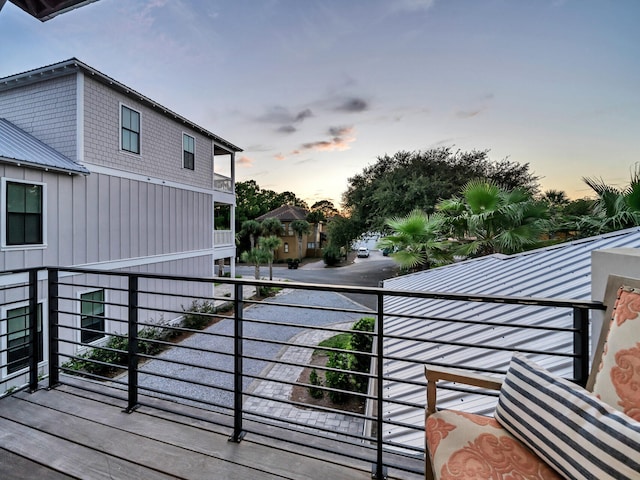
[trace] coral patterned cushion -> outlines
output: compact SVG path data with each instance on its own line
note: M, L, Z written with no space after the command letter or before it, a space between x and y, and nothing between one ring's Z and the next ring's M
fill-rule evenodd
M501 427L493 418L456 411L448 410L429 415L426 421L426 440L435 476L439 480L489 479L504 480L525 479L529 480L544 479L557 479L561 478L538 457L518 440Z
M606 342L592 391L601 400L639 422L640 420L640 289L628 287L621 287L618 291L617 297Z

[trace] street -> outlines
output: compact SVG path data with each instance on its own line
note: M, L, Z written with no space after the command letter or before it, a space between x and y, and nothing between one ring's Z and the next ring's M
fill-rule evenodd
M391 258L383 256L379 250L371 250L369 258L355 258L353 263L340 267L326 267L322 260L304 265L297 269L288 269L286 264L274 264L273 271L273 279L285 279L298 282L335 285L367 286L376 287L381 281L394 276L397 271L397 266ZM347 294L348 298L374 310L377 304L375 298L367 295ZM246 278L254 278L254 266L239 264L236 268L236 274ZM263 265L260 269L261 278L268 278L268 267Z

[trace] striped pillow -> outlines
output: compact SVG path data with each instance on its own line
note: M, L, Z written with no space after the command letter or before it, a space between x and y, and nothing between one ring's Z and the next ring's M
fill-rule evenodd
M564 379L556 377L519 354L515 354L512 360L501 390L495 418L503 427L529 447L561 475L568 479L638 479L640 475L640 423L604 403L584 389Z

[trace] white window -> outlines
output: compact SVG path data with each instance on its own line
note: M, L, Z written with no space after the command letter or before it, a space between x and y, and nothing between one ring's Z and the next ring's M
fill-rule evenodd
M81 329L80 336L80 341L85 344L94 342L105 337L105 310L104 289L82 293L80 296L81 302L81 316L80 325Z
M2 178L1 187L2 207L0 211L1 235L2 248L6 250L11 249L42 248L46 246L46 196L46 185L38 182L27 182L23 180L15 180Z
M138 154L140 153L140 138L141 130L140 113L124 105L121 105L120 125L121 129L121 150L128 152Z
M283 247L284 253L289 253L289 246L288 242L285 242Z
M183 132L183 168L187 169L194 170L195 162L195 138Z

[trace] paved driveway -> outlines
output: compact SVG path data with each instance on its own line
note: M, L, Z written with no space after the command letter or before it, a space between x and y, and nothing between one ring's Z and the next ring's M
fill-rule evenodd
M181 342L181 346L190 348L172 348L160 354L157 360L152 360L140 368L139 386L153 389L159 395L165 393L178 394L228 407L232 405L233 393L222 388L233 389L233 375L226 373L208 371L198 366L205 366L228 371L233 371L233 320L224 320L204 330L204 334L195 334ZM270 304L275 302L299 305L326 306L345 309L363 308L341 294L328 292L311 292L286 290L279 295L260 304L254 305L245 310L245 318L282 323L298 324L302 326L324 326L356 321L364 315L344 312L317 311L293 307L284 307ZM247 322L244 328L244 337L262 339L287 341L309 329L300 327L269 325ZM286 351L286 347L250 340L244 340L244 354L249 356L270 359L281 356ZM244 366L245 374L259 375L271 365L265 360L245 359ZM182 381L155 376L150 373L179 377ZM254 379L244 378L244 389L251 385ZM181 363L169 363L163 360L173 360ZM218 353L203 351L199 349L213 350ZM216 384L214 388L205 384Z

